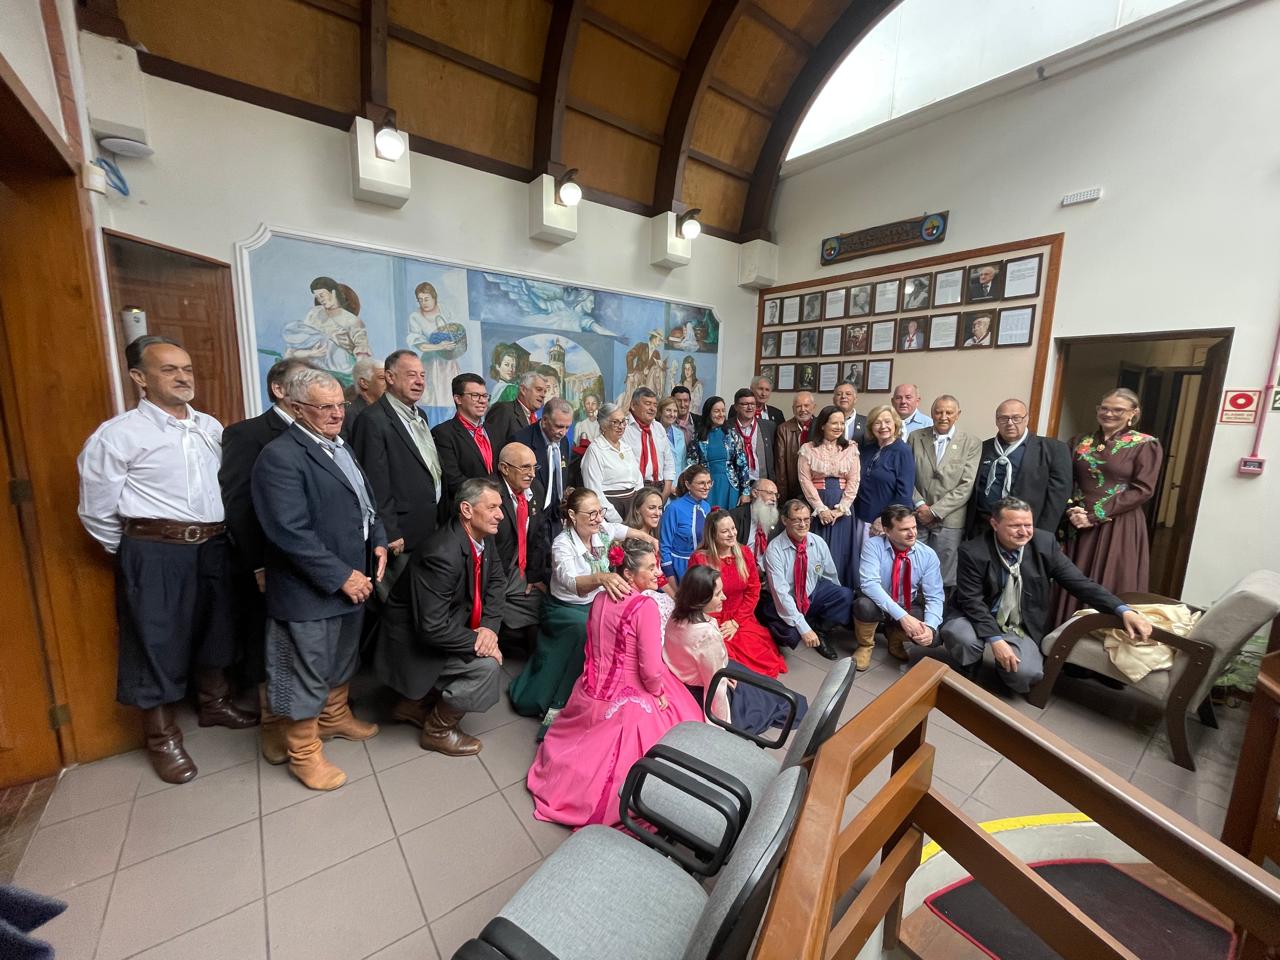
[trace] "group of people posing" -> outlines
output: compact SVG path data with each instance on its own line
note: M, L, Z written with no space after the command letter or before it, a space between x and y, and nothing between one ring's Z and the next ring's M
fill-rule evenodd
M136 408L105 423L88 440L80 456L82 522L116 559L120 649L117 700L141 709L152 767L167 782L182 783L197 775L172 709L194 687L200 725L262 726L262 753L314 790L335 789L346 777L323 753L324 740L368 740L379 728L350 711L349 686L362 661L399 696L389 719L419 727L421 748L453 756L476 754L483 744L461 728L465 714L489 710L505 692L516 712L540 719L538 752L527 778L537 817L571 825L618 822L617 795L629 768L673 725L711 713L755 734L785 722L788 701L768 690L788 668L781 649L807 646L835 660L838 630L851 628L857 669L868 669L878 627L899 660L937 654L970 673L988 648L1009 687L1024 692L1042 676L1039 640L1080 603L1122 615L1131 635L1149 635L1150 625L1113 593L1146 588L1146 525L1140 508L1153 491L1162 458L1157 440L1136 430L1138 398L1120 389L1101 399L1097 430L1068 445L1030 433L1025 404L1008 400L996 410L996 436L983 441L958 429L960 402L944 393L925 415L916 385L899 384L890 403L858 414L856 389L843 382L820 411L811 393L795 395L791 419L769 404L771 384L761 377L726 400L710 396L695 415L687 387L661 399L649 386L632 391L627 409L604 403L570 443L573 411L535 371L521 377L514 399L492 405L483 376L459 372L451 384L455 415L432 427L418 405L426 384L420 356L402 349L356 380L353 402L332 375L299 358L282 360L267 374L272 408L227 429L193 408L195 378L189 355L173 341L143 336L126 349L129 372L144 397ZM234 697L235 680L258 685L258 711ZM730 665L759 682L710 684L714 674ZM513 650L529 655L522 671L509 680L500 665Z

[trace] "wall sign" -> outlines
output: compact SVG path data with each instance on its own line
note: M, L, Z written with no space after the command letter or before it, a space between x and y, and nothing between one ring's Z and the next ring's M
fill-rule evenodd
M1251 424L1256 422L1260 405L1261 391L1253 390L1229 390L1225 390L1218 423Z
M893 251L941 242L945 238L949 215L949 210L938 213L925 214L920 217L877 226L824 239L820 249L820 264L827 265L889 251Z

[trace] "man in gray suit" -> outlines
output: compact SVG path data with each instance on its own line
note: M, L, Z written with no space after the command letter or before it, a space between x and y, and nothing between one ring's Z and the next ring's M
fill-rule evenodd
M913 432L906 440L915 458L916 475L913 499L921 541L934 549L940 561L944 585L949 592L955 586L958 550L964 531L967 504L972 494L983 445L978 438L956 428L961 412L957 398L943 394L934 401L931 410L933 425Z
M767 416L757 416L758 403L751 389L741 388L735 392L733 410L726 428L738 431L745 452L751 484L763 479L772 479L776 478L774 445L777 424Z

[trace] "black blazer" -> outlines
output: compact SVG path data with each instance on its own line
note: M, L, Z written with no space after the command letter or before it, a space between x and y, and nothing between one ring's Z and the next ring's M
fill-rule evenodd
M781 424L785 422L786 418L782 410L772 405L766 405L765 411L765 416L775 424Z
M414 552L405 571L398 577L382 610L373 667L379 679L406 698L421 699L434 687L449 655L473 661L476 632L469 625L474 596L473 567L470 539L457 518L438 530ZM494 537L486 538L481 567L482 607L481 626L497 632L504 614L507 579Z
M749 537L751 526L751 503L736 506L728 511L735 524L737 541L741 544L750 547L754 550L754 545L749 542ZM771 541L783 528L780 521L773 529L766 532L767 541Z
M222 434L222 458L218 476L228 529L236 558L247 571L255 571L265 566L266 539L254 509L251 487L253 467L261 451L273 440L287 429L288 425L273 407L262 414L227 427Z
M377 508L389 540L405 539L405 551L410 552L417 548L437 526L438 508L447 508L447 504L437 504L437 492L434 480L401 418L385 393L377 402L369 406L357 420L353 432L352 446L375 492Z
M1025 451L1021 465L1010 488L1011 495L1024 500L1032 507L1035 527L1039 530L1056 531L1072 491L1073 477L1070 448L1061 441L1029 433L1024 443ZM996 457L994 437L983 442L974 493L967 508L966 538L981 537L988 528L989 513L979 508L978 490Z
M852 434L847 432L846 437L853 443L860 446L867 440L866 427L866 416L858 413L855 410L854 423Z
M461 485L466 479L490 476L490 472L470 432L455 416L436 426L432 431L441 465L443 483L445 487L445 502L451 505ZM493 468L497 467L497 449L494 445ZM492 444L492 436L486 428L486 432Z
M490 408L485 421L486 429L496 454L511 440L517 432L531 426L517 399L496 404Z
M351 401L348 407L340 433L345 442L350 443L355 421L369 406L368 402L364 397L357 393Z
M1122 601L1085 576L1061 551L1052 533L1037 529L1024 549L1021 567L1023 621L1028 635L1038 645L1046 633L1057 626L1051 620L1051 586L1055 583L1078 599L1082 606L1092 607L1104 613L1113 613ZM952 610L967 618L980 638L1000 636L992 608L1002 590L1001 575L1004 568L998 555L994 532L989 529L983 536L964 542L959 549L956 586L952 599Z
M267 542L265 558L266 608L269 617L286 621L312 621L347 614L359 609L340 589L355 569L372 576L376 570L371 548L388 544L382 523L376 517L365 540L359 498L341 469L296 422L263 449L252 470L252 500ZM366 478L366 489L371 500L375 495Z
M525 575L527 583L549 583L550 565L550 545L553 538L549 513L543 510L542 505L546 492L539 480L535 478L532 485L532 498L529 502L529 518L526 539L526 568ZM503 568L510 577L517 568L517 552L516 515L504 478L495 474L493 478L503 493L502 519L495 537L498 551L503 560ZM555 532L559 533L559 524L555 524Z
M551 481L547 453L549 442L538 423L527 426L510 437L510 442L520 442L530 447L537 458L537 467L536 478L541 484L544 498ZM557 523L562 519L560 515L560 501L569 485L568 472L572 457L572 451L566 436L559 442L561 462L561 487L558 495L547 508L548 518Z

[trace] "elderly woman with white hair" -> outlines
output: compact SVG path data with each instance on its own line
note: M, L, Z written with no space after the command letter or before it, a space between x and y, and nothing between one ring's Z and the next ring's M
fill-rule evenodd
M627 422L627 411L619 405L607 403L600 408L598 416L600 435L586 450L581 462L583 485L598 494L606 521L620 524L630 512L634 498L643 485L638 458L624 438Z

